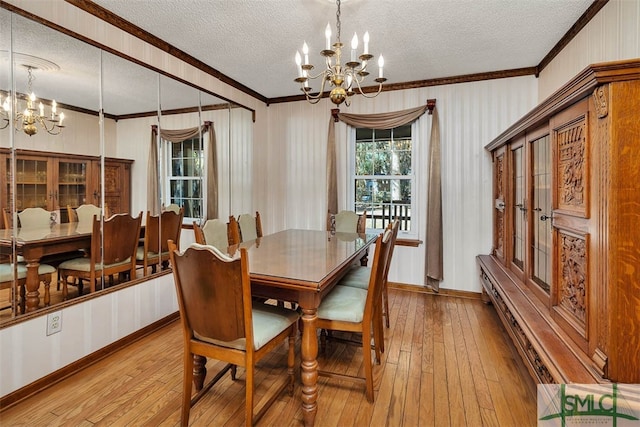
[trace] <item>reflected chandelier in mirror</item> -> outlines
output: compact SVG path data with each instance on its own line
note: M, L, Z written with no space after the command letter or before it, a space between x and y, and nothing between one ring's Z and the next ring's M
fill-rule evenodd
M27 90L25 94L18 94L13 101L9 93L0 93L0 115L2 122L0 129L8 127L11 121L11 112L16 111L14 122L16 130L21 130L29 136L36 135L39 127L52 135L57 135L61 133L65 126L63 125L64 115L63 111L58 114L56 101L52 99L49 113L45 114L45 106L42 101L38 101L32 87L35 79L33 71L57 71L61 68L56 64L45 59L19 53L13 53L14 63L27 70ZM21 104L25 104L23 110ZM5 50L4 55L8 54Z

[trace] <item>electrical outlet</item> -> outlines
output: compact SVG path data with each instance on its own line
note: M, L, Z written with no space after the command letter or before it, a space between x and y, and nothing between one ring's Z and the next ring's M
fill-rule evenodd
M49 313L47 316L47 336L60 332L62 329L62 311L58 311L53 313Z

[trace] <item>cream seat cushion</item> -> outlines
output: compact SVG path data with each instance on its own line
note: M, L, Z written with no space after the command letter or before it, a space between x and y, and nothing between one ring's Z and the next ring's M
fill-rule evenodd
M13 264L5 263L0 265L0 282L7 282L13 280ZM26 278L27 274L27 268L25 264L18 263L16 267L16 279L21 279ZM38 275L47 274L53 274L56 270L53 266L46 264L40 264L38 268Z
M340 280L339 285L346 286L354 287L362 289L368 289L371 273L371 267L353 266L345 276Z
M254 303L252 309L252 318L254 345L254 350L258 350L299 319L299 314L295 311L266 304L260 303ZM195 337L200 340L224 347L234 348L240 350L245 350L247 341L243 338L227 342L209 338L201 335L194 331Z
M349 286L337 285L322 301L318 309L317 314L318 318L356 323L361 322L363 318L367 295L367 290Z
M64 262L59 265L59 269L73 270L87 272L91 271L91 259L87 257L80 258L75 258ZM122 265L131 263L131 256L124 261L111 264L107 264L107 267ZM103 269L102 263L95 263L95 270L99 271Z

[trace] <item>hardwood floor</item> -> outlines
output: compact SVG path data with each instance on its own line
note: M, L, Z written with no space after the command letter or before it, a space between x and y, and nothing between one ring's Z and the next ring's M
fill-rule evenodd
M320 377L316 426L536 426L536 393L535 386L500 323L494 308L478 300L440 296L390 289L391 328L385 331L386 350L381 365L374 366L375 384L375 404L367 403L364 392L364 385ZM179 426L182 379L182 348L180 324L175 322L60 383L0 413L0 425L145 426ZM235 383L228 375L191 409L191 426L244 425L244 371L239 368ZM300 403L301 386L298 378L293 398L283 393L257 424L263 426L302 426ZM330 343L326 355L319 354L319 363L322 368L362 375L362 352L359 348L339 343ZM284 346L260 363L256 377L255 402L259 405L260 400L286 371L286 350ZM208 361L208 372L212 375L220 362Z

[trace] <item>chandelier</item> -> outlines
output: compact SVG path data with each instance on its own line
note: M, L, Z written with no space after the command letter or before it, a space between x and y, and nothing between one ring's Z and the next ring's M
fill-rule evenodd
M61 133L65 126L63 125L64 113L60 112L58 115L56 102L54 99L51 104L50 113L45 114L45 105L40 101L36 107L37 99L32 89L32 85L34 80L33 71L37 67L29 66L25 66L28 73L27 94L22 97L26 104L25 109L21 112L17 107L14 121L16 130L21 130L28 135L31 136L37 133L39 127L43 129L48 133L52 135L57 135ZM9 126L11 110L13 110L11 96L7 94L3 102L0 98L0 116L4 122L0 129L3 129Z
M369 42L369 33L365 33L363 39L364 44L363 53L357 56L358 42L357 34L354 34L351 44L350 60L342 64L342 51L343 45L340 38L341 34L340 7L342 1L336 0L337 10L336 16L337 36L336 42L331 45L331 27L328 23L325 32L326 48L319 53L325 57L326 67L320 74L314 76L309 73L315 67L309 63L308 54L308 46L305 41L302 49L304 57L304 61L299 51L296 52L295 59L299 76L294 80L299 83L306 98L310 103L315 104L323 97L327 80L332 87L329 97L334 104L339 105L344 102L349 106L351 96L355 94L356 90L362 95L368 98L376 97L382 91L382 83L388 80L383 75L384 58L380 55L378 61L378 77L374 80L379 85L377 91L372 95L366 95L361 86L368 74L367 67L374 57L368 52ZM320 90L316 95L312 95L309 81L321 78L321 85Z

